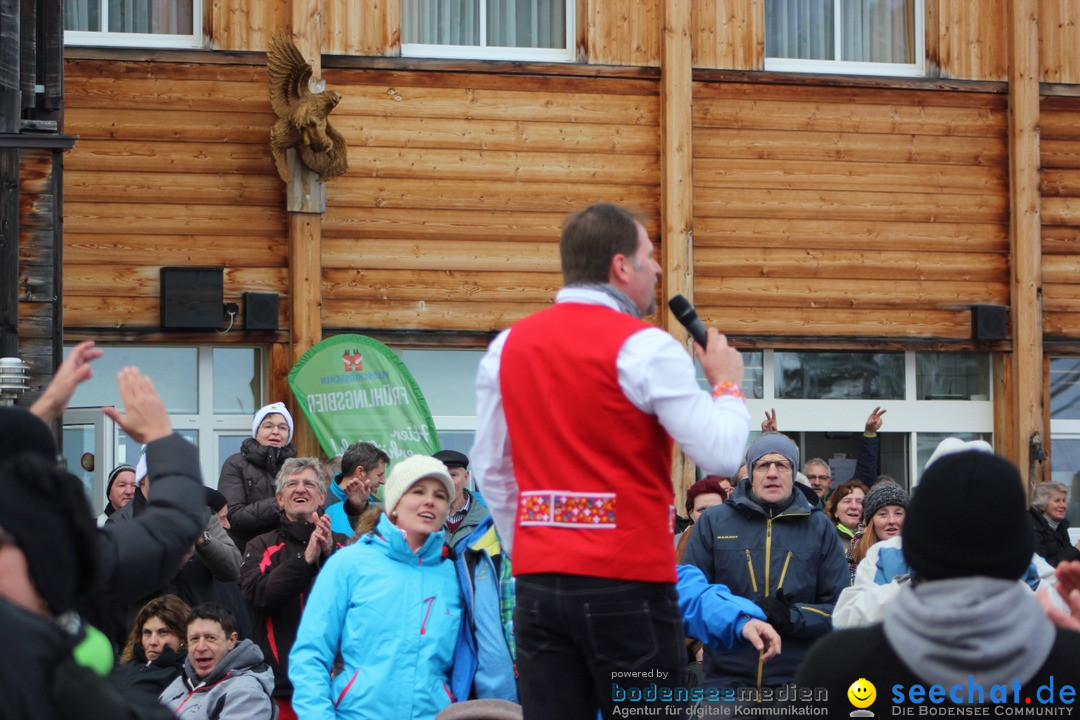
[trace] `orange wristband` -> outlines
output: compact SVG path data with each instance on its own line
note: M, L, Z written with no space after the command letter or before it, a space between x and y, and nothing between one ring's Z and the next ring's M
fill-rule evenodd
M713 386L712 393L712 397L715 398L725 395L733 396L739 399L745 400L745 396L738 385L729 381L727 381Z

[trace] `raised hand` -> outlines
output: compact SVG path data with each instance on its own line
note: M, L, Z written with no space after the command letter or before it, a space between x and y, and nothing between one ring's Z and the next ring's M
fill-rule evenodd
M888 411L877 406L871 413L866 422L865 427L865 434L874 434L883 426L883 420L882 416Z
M167 411L151 380L135 367L125 367L117 375L121 398L125 411L122 415L115 407L103 407L103 412L114 421L131 437L137 442L145 444L167 436L172 432L171 421Z
M778 431L778 427L775 408L770 411L765 411L765 420L762 421L761 426L762 432L774 432Z
M48 424L62 415L79 385L92 377L91 362L104 354L102 350L94 348L94 341L88 340L77 344L58 368L48 386L30 408L30 412L36 415Z

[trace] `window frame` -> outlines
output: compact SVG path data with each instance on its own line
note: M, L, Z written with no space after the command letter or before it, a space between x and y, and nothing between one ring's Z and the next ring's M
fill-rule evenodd
M204 7L203 0L190 0L192 4L192 16L193 26L191 34L146 33L121 32L102 30L98 31L80 30L64 30L63 42L65 46L87 46L110 47L198 49L204 48L203 27L203 17ZM101 6L101 25L107 28L108 18L108 0L96 0Z
M766 57L764 59L764 70L770 72L782 72L826 74L877 75L900 77L923 77L926 72L926 39L925 0L914 0L914 31L915 46L914 50L915 62L910 64L906 63L884 63L856 61ZM842 52L842 22L841 7L843 0L833 0L834 8L834 51L837 56Z
M453 45L418 43L408 43L404 41L404 27L402 31L401 57L414 58L495 60L572 63L576 61L576 0L562 0L565 4L565 48L527 48L480 45ZM487 32L487 18L486 7L489 0L477 0L480 4L479 16L480 24L479 35L482 42L486 44Z

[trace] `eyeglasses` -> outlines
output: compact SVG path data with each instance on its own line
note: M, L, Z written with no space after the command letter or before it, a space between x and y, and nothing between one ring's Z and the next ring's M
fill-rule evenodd
M283 484L283 488L290 489L301 486L310 490L320 490L320 485L317 481L303 480L303 481L292 479L287 479Z
M775 460L773 461L762 461L757 464L753 468L755 472L766 472L769 467L775 465L778 472L784 473L792 471L792 466L787 460Z
M283 432L288 432L289 428L288 424L284 423L275 423L271 421L267 421L260 424L260 429L276 429Z
M832 475L820 475L810 474L806 476L808 480L830 480Z

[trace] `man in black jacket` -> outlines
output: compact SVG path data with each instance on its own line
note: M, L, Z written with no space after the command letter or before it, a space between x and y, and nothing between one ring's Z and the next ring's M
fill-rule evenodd
M281 711L281 717L295 717L291 709L292 685L288 678L288 657L296 638L305 599L326 559L349 539L346 535L331 532L329 517L317 515L326 495L326 478L320 463L315 457L288 458L282 466L275 481L277 502L281 508L280 526L254 538L248 543L241 571L242 590L254 613L254 638L275 675L274 697Z

